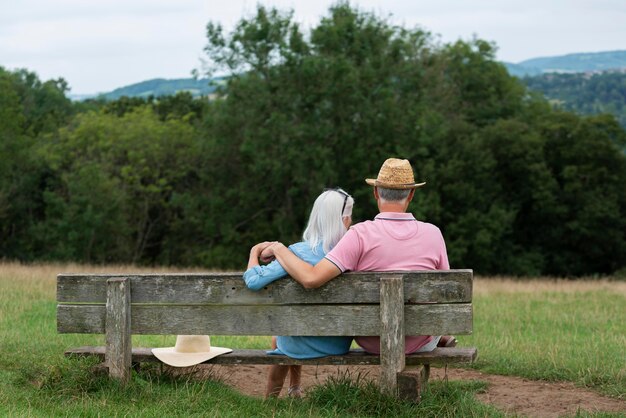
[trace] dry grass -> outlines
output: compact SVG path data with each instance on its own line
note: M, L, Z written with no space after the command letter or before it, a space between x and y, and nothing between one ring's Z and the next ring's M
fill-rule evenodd
M211 271L207 269L195 268L184 268L156 266L148 266L118 265L86 265L74 263L44 263L24 264L17 262L0 262L0 276L7 276L23 278L25 279L37 277L48 276L56 277L58 273L111 273L124 272L128 273L181 272L188 272Z
M54 289L57 275L61 273L162 273L200 272L215 271L201 268L183 268L156 266L111 265L85 265L74 263L47 263L23 264L16 262L0 262L0 288L8 281L12 282L12 287L23 287L32 290L50 291ZM604 279L588 279L574 280L541 278L521 279L506 277L476 277L474 281L474 293L480 295L486 295L496 293L518 293L551 292L565 293L604 290L626 295L626 281L612 281Z
M474 295L487 295L497 293L542 293L546 292L567 293L574 293L604 290L626 296L626 282L622 281L612 281L605 279L583 279L577 280L555 279L542 278L520 279L501 277L477 277L474 281Z
M154 267L144 267L129 265L85 265L74 263L45 263L23 264L16 262L0 262L0 287L2 282L9 281L13 282L13 287L19 283L22 287L26 287L33 290L55 287L56 276L61 273L101 273L105 274L118 273L171 273L212 271L211 270L196 268L178 268L158 266Z

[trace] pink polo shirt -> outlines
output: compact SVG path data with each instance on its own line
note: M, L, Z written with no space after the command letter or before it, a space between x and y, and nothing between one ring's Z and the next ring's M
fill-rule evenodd
M449 270L449 265L445 243L439 228L431 224L417 221L411 213L384 212L377 215L373 221L367 221L353 225L335 247L325 256L343 272L348 271L391 271L414 270ZM433 336L408 336L405 340L405 350L407 354L414 352L432 340ZM380 344L379 337L355 337L356 342L369 353L380 354Z

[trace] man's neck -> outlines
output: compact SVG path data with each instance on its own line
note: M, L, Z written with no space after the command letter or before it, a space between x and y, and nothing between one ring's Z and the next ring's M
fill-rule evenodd
M378 207L380 212L386 212L405 213L408 207L408 204L404 203L399 204L394 202L380 202L379 200Z

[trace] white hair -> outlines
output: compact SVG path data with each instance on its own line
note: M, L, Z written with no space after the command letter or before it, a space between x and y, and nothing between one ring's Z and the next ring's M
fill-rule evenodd
M377 187L379 197L381 201L386 202L404 202L408 197L412 189L394 189L379 187Z
M308 243L314 253L321 242L324 253L328 253L339 241L347 231L342 219L351 216L354 202L353 198L341 189L325 190L315 201L311 211L308 223L303 235L303 240ZM345 201L345 207L342 214L342 209Z

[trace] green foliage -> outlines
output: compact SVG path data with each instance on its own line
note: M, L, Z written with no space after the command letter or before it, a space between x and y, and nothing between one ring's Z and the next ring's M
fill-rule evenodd
M0 257L27 259L33 258L30 226L40 215L43 208L41 197L41 183L46 175L46 169L36 157L34 149L37 145L37 139L53 132L69 122L73 110L70 102L64 95L67 90L66 82L61 79L41 82L36 75L25 70L10 72L0 67Z
M203 100L196 100L189 92L181 92L174 95L164 96L157 98L150 96L145 98L139 97L130 97L124 96L117 100L109 102L95 102L99 103L93 110L101 109L106 113L110 113L120 117L138 108L149 106L158 114L161 120L166 120L169 118L174 118L183 119L191 122L198 123L203 119L208 107L208 102Z
M179 264L242 269L251 245L264 240L298 241L312 203L325 186L342 186L355 197L354 221L370 219L378 212L363 178L375 176L382 162L391 155L412 160L418 179L428 181L417 193L411 208L419 219L437 224L444 233L452 266L473 268L478 274L569 275L610 274L625 268L626 238L626 131L609 116L582 117L554 109L494 60L495 46L480 39L441 45L427 32L395 26L377 16L338 2L309 32L302 31L289 12L258 6L255 14L240 20L228 34L220 24L208 23L206 52L211 71L227 72L215 100L197 99L189 92L163 97L123 97L114 101L94 100L73 104L63 97L66 87L62 80L42 82L26 71L0 73L0 127L2 158L0 165L0 255L7 258Z
M60 130L57 138L48 142L41 150L42 156L56 175L49 180L44 195L46 206L46 218L35 226L36 236L40 241L41 257L53 259L99 262L115 261L136 262L156 262L161 255L163 241L174 214L170 202L174 192L192 171L187 160L195 154L196 133L190 124L175 117L162 122L150 107L141 107L120 117L111 114L90 112L78 116L70 127Z

